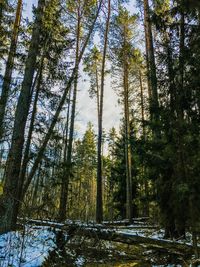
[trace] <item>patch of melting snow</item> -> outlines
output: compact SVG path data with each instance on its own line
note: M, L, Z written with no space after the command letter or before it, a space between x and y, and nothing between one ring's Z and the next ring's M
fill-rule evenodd
M25 225L25 223L28 224L35 224L33 223L38 224L36 223L43 224L48 223L48 225L56 226L60 226L60 227L64 226L64 223L59 223L55 221L48 220L44 220L43 218L43 220L35 219L21 218L17 218L24 223Z
M7 233L0 236L0 266L3 267L11 266L14 267L38 267L42 265L48 255L50 251L56 248L55 239L55 234L51 231L50 231L48 227L40 227L40 229L34 229L30 227L26 226L25 230L24 232L20 231L12 232Z
M84 266L85 262L85 261L84 257L80 256L76 259L75 263L77 267L81 267Z
M145 232L143 230L131 229L121 229L116 231L119 233L126 234L135 235L146 236Z
M119 230L120 229L115 230L119 233L130 235L137 235L143 237L148 237L153 239L162 240L164 241L167 240L167 242L172 242L170 243L176 242L182 244L191 246L192 244L192 235L189 233L186 234L186 240L184 239L177 240L165 239L163 238L164 234L164 230L162 229L154 231L145 229L146 230L142 229L138 230L139 229L130 229L122 228ZM200 248L200 245L198 245L199 246ZM170 267L170 265L168 266ZM200 267L200 265L198 266Z
M153 232L150 236L153 238L158 239L163 239L164 234L164 230L161 230Z

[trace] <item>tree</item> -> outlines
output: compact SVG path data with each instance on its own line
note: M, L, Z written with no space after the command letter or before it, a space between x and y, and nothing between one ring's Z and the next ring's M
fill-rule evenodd
M10 40L10 35L8 29L10 30L11 26L12 28L13 19L12 14L13 16L14 9L12 5L9 0L3 0L5 1L1 1L0 6L0 61L5 60L5 56L7 56L8 49L8 45ZM2 70L2 65L1 68Z
M66 164L66 169L64 170L61 190L61 194L59 211L59 215L60 221L64 221L66 219L66 215L67 195L69 179L71 171L71 167L72 147L73 143L74 127L75 118L76 104L77 93L78 77L78 67L75 74L73 92L72 105L71 116L69 134L69 139L67 153L66 162L63 164ZM80 37L82 25L83 4L80 0L75 4L71 2L69 2L69 8L71 12L75 13L76 19L77 21L75 26L76 28L75 38L76 38L75 59L75 65L79 64L78 63L78 61L80 46ZM67 173L67 177L65 177L66 175L66 171Z
M40 36L41 22L44 6L44 1L40 0L38 4L37 12L33 30L31 42L27 59L22 87L18 102L17 108L15 114L15 120L13 132L11 148L9 152L6 169L4 191L3 195L0 201L1 211L0 232L6 231L15 227L16 222L18 195L18 187L20 168L22 156L22 152L24 143L24 137L25 127L29 110L31 89L35 68L36 60L39 50Z
M103 105L104 93L105 73L105 67L107 51L108 39L109 29L110 25L111 7L111 1L109 0L107 2L107 14L105 30L104 37L104 43L102 59L101 80L99 106L99 117L98 122L99 120L98 134L97 155L97 184L97 189L96 210L96 222L101 223L103 219L103 213L102 192L102 133L103 113Z
M96 210L96 221L100 223L103 219L103 213L102 190L102 149L103 115L104 91L105 84L106 62L108 43L109 33L111 13L111 0L107 0L106 15L105 29L103 33L103 48L102 54L99 50L97 46L94 46L86 56L84 61L85 67L85 71L89 74L91 87L90 92L91 97L96 96L97 108L98 132L98 141L97 148L98 146L97 153L98 157L97 163L98 161L97 168L97 187Z
M190 112L195 102L192 101L192 92L187 73L190 68L187 61L187 53L194 48L188 46L187 40L190 39L190 32L192 28L189 22L194 19L195 15L194 9L188 8L186 3L176 2L176 7L170 5L169 1L160 2L154 0L155 4L154 13L152 17L152 21L155 25L159 39L157 42L157 51L158 65L157 69L158 77L158 88L161 93L160 98L161 108L160 117L162 124L162 133L159 146L152 149L157 156L157 160L153 163L156 170L160 175L156 182L157 186L158 200L162 221L165 227L165 237L181 237L185 236L185 231L186 225L189 220L190 209L189 204L191 185L189 181L190 177L187 162L191 156L189 147L192 147L192 143L189 137L194 136L197 129L193 120L193 130L191 130L190 119L195 115ZM162 46L163 52L159 51Z
M84 59L84 71L89 75L90 79L90 92L89 90L90 96L91 98L95 97L96 98L97 106L97 112L98 124L99 126L100 110L100 80L102 65L102 55L98 47L95 44L95 46L90 49L90 50L86 55Z
M144 23L145 31L146 51L146 56L148 76L148 83L150 95L149 94L150 102L150 110L152 122L154 137L158 138L159 136L158 122L159 120L159 106L158 97L157 80L156 67L155 60L155 56L153 40L152 29L152 24L150 14L149 1L147 0L143 0L144 10Z
M80 58L81 34L81 30L84 30L83 23L84 23L84 19L88 20L91 17L89 15L91 11L94 7L94 5L93 1L89 0L85 6L85 1L80 0L76 3L73 2L69 3L69 8L72 13L75 13L76 19L76 38L75 59L75 63L76 69L74 75L74 85L73 92L72 105L71 116L69 134L69 139L67 152L66 163L65 161L66 168L63 175L67 177L63 177L63 185L61 190L60 209L60 214L59 216L61 221L64 221L66 218L66 212L67 198L68 186L71 173L72 150L73 143L74 137L74 127L75 117L76 107L77 89L78 81L79 67Z
M91 220L95 220L95 211L96 189L96 167L97 163L96 142L95 134L91 123L88 123L87 128L81 140L77 140L75 143L73 155L73 168L72 166L73 173L73 177L70 182L71 186L71 198L72 198L70 207L67 208L71 218L81 219L85 221Z
M125 154L126 172L125 170L126 176L126 217L131 223L133 215L132 194L132 165L130 139L130 81L130 77L133 65L134 59L134 53L135 49L132 44L133 34L133 28L135 24L136 20L136 16L131 16L126 9L120 8L118 17L117 15L114 22L115 24L115 28L113 44L113 50L115 50L117 67L120 71L121 79L121 86L123 89L122 96L124 108L124 123L125 145Z
M22 0L18 0L17 6L15 19L13 28L13 32L12 34L10 47L7 61L6 65L4 78L3 81L1 96L0 101L0 140L2 139L3 133L3 128L4 128L3 124L5 113L8 98L10 86L11 86L11 81L13 69L14 61L17 45L18 36L21 18L22 6Z
M40 162L42 160L43 154L50 139L53 130L58 120L59 116L61 112L67 96L73 82L76 72L77 69L80 63L84 53L94 29L95 24L100 12L102 3L102 0L100 0L99 4L96 8L96 13L92 17L92 21L89 27L89 30L84 42L81 50L79 56L78 64L74 67L72 72L67 82L66 87L61 98L54 115L50 123L50 125L48 129L46 134L37 154L31 170L27 178L27 182L24 187L24 191L26 192L34 176Z

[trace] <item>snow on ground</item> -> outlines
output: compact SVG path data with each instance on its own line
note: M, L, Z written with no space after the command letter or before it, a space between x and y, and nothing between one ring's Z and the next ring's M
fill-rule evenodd
M10 232L6 234L0 235L0 267L40 267L45 260L49 254L49 252L56 248L55 239L56 239L55 234L49 227L45 226L34 226L26 225L23 231ZM149 237L157 239L162 239L164 234L164 230L152 229L143 229L135 226L136 228L117 227L113 229L102 229L107 232L111 232L116 231L116 232L130 235L136 235ZM76 260L76 266L79 267L84 266L85 260L83 256L79 256ZM91 226L92 230L95 225L88 224L86 225L80 222L76 222L80 227L87 226L89 230ZM107 242L107 248L111 248L113 243ZM191 242L191 235L188 234L187 241ZM56 223L52 221L52 226L56 226ZM154 267L160 267L163 265L154 265ZM168 265L168 267L172 267L174 265ZM59 224L60 227L64 225ZM104 225L99 225L102 227ZM67 222L70 224L71 222Z
M117 232L125 234L136 235L140 236L149 237L155 239L163 240L164 232L164 230L162 229L141 229L137 229L121 228L116 230ZM175 241L182 244L192 245L192 235L190 233L186 233L186 241L185 239L175 240L167 240L172 242Z
M75 263L77 267L81 267L84 266L85 261L84 257L80 256L79 256L75 262Z
M51 250L52 250L56 247L55 242L55 234L46 227L42 227L38 228L34 227L26 226L24 231L11 232L4 234L0 236L0 267L6 267L10 266L15 267L37 267L41 266Z
M154 238L157 239L163 239L164 234L164 230L161 229L161 230L144 229L130 229L122 228L119 230L117 230L117 232L126 234L135 235L141 236Z

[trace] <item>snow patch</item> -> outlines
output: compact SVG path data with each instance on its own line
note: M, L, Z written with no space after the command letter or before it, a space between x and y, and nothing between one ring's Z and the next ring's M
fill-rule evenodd
M55 234L47 227L40 227L40 229L36 229L28 226L27 225L23 231L10 232L0 236L0 266L3 267L11 266L14 267L40 267L47 257L50 251L56 248L55 239Z
M84 266L85 262L85 261L84 257L80 256L76 259L75 263L77 267L81 267Z

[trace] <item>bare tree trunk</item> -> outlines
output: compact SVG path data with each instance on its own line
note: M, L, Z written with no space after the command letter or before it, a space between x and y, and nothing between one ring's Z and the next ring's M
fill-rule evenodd
M99 93L100 95L99 88L99 80L98 71L96 67L96 74L95 72L96 76L96 84L97 96L96 94L97 98L97 109L98 123L98 127L99 129L99 125L100 111L100 97ZM97 62L96 65L97 67Z
M101 223L103 219L103 211L102 190L102 134L103 108L104 93L105 73L105 67L107 50L108 36L110 24L111 4L111 0L108 0L107 15L106 23L106 27L104 37L104 47L102 63L101 78L100 100L99 107L99 120L98 135L97 156L97 187L96 208L96 219L97 223Z
M67 152L68 144L69 127L70 119L70 115L71 99L71 88L69 91L68 103L67 108L67 117L65 129L65 135L63 139L64 141L63 162L66 163Z
M42 78L42 74L44 59L44 55L41 60L41 66L40 64L39 74L37 80L37 84L34 101L33 104L33 108L30 123L27 139L24 154L21 168L20 175L20 176L18 188L18 197L21 201L23 198L23 186L25 179L27 167L29 160L29 156L31 141L34 128L34 124L37 111L37 106L39 95L41 88Z
M8 157L7 162L6 170L4 191L2 196L0 200L0 232L8 231L16 226L16 216L17 212L16 208L19 200L18 197L18 191L19 179L21 164L24 141L25 128L28 116L30 101L32 83L35 69L36 61L39 50L40 36L41 20L43 12L44 4L44 0L40 0L38 4L36 19L34 25L31 42L26 63L24 77L22 87L17 106L15 116L14 126L12 139L11 146Z
M129 76L128 72L127 59L125 54L124 59L124 106L125 126L125 153L126 173L126 217L129 221L131 224L133 216L132 193L132 173L131 169L132 163L131 156L130 137L130 127L129 108L129 87L128 76Z
M60 194L60 198L58 219L62 221L63 220L62 218L66 215L64 215L66 212L66 207L65 203L67 203L68 191L68 187L69 185L65 183L69 183L70 182L66 180L67 172L67 158L69 139L68 140L69 131L70 115L71 97L71 93L72 89L70 87L69 94L67 110L67 119L66 124L65 135L63 139L64 140L64 144L63 163L63 167L61 181L62 181Z
M144 8L144 23L145 29L146 49L147 58L148 76L148 83L150 99L150 112L151 118L154 123L157 123L159 119L159 114L158 112L159 104L158 100L157 83L156 67L155 63L154 48L153 43L152 28L151 24L149 8L149 4L148 0L143 0ZM154 129L154 133L157 138L160 132L156 129Z
M1 95L0 102L0 141L1 141L3 136L4 130L3 122L4 120L6 108L7 103L10 89L12 76L14 64L14 59L15 57L19 30L21 18L22 6L22 0L18 0L17 8L16 13L13 31L11 41L10 48L6 65L4 78L3 82Z
M142 158L142 173L144 181L145 200L144 207L144 216L149 216L149 199L148 201L149 195L149 188L147 179L146 174L146 168L144 162L144 158ZM146 132L145 125L144 108L144 91L142 77L142 73L140 69L139 71L140 89L141 107L141 114L142 122L143 138L144 142L146 139Z
M62 183L61 193L59 211L59 220L61 221L65 221L66 217L66 209L67 205L68 189L69 181L71 173L72 153L73 144L74 138L74 125L75 121L76 105L77 94L78 76L78 68L77 68L74 80L74 86L72 103L72 107L70 125L69 139L67 151L67 158L65 164L66 165L64 169ZM75 64L77 65L78 64L79 56L80 39L81 21L81 17L80 12L81 14L80 5L80 1L77 12L78 16L76 34L76 59Z
M183 146L183 133L184 127L183 129L184 119L184 109L182 105L183 103L184 89L185 91L184 84L184 80L185 64L184 60L185 44L185 17L184 10L181 10L180 32L180 42L179 61L180 79L178 87L178 89L176 92L176 102L177 124L177 131L176 138L178 148L177 152L178 160L177 173L182 182L187 182L187 175L188 171L187 170L187 166L185 158L185 149ZM184 202L181 216L178 216L177 221L177 227L178 235L186 237L185 236L186 218L187 214L186 216L185 210L188 204L186 199L183 199L183 204Z
M35 184L32 196L32 207L33 207L35 206L37 202L37 198L39 186L40 178L41 170L41 166L40 168L39 166L38 171Z
M142 77L142 73L140 69L139 71L139 75L140 87L140 91L141 107L141 113L142 125L143 137L146 138L145 124L144 109L144 91Z

